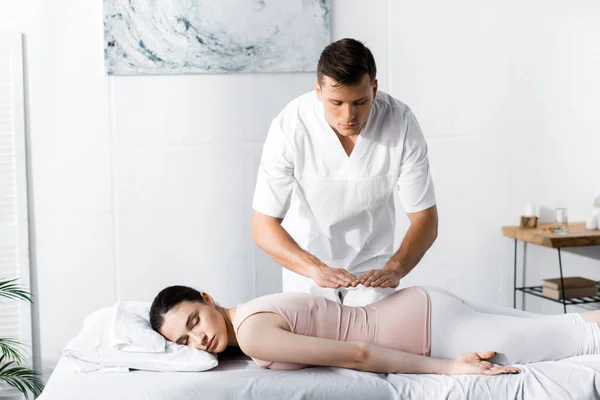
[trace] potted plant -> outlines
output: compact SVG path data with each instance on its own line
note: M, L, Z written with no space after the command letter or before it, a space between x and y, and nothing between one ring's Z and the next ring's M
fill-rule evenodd
M27 400L30 393L37 397L42 391L44 386L39 373L23 366L24 358L21 348L24 345L15 339L0 337L0 382L5 382L10 386L15 388L24 395ZM0 281L0 299L21 300L31 303L31 296L29 292L21 286L16 283L16 279Z

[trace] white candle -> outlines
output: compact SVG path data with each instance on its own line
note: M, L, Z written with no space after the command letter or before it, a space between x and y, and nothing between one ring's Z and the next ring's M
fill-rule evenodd
M523 216L528 217L534 217L536 213L535 212L535 208L536 208L534 204L526 204L524 208Z
M598 229L598 225L599 223L598 218L599 216L594 214L590 214L587 219L586 222L586 228L589 230L594 230Z

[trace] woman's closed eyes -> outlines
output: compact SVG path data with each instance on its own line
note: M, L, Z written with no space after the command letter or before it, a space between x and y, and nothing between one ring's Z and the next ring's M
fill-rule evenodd
M197 312L190 314L186 327L189 330L196 326L200 323L200 318L197 313ZM181 337L176 341L177 344L186 345L188 344L188 335L185 335Z

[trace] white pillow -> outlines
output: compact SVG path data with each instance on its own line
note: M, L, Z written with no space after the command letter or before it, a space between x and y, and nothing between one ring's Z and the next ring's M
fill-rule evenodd
M151 304L147 302L141 302L127 301L125 302L117 302L113 307L113 313L110 328L110 344L115 350L138 352L149 352L160 353L165 352L167 341L162 335L152 329L149 320L149 315Z
M213 354L186 346L176 344L168 341L164 352L145 352L141 351L131 352L118 350L111 345L111 334L110 330L114 309L110 307L96 311L85 318L83 328L79 335L69 342L63 352L65 357L70 358L72 362L82 361L86 368L80 369L89 371L90 362L100 367L111 368L117 367L135 369L157 371L204 371L216 367L218 363L217 359Z

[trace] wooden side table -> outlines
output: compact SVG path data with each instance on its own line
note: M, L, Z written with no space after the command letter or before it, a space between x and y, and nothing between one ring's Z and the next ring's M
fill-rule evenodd
M514 266L513 307L516 308L516 292L518 291L563 304L563 309L566 314L567 305L575 305L600 302L600 295L587 297L566 299L564 295L564 286L561 253L561 248L568 248L600 245L600 230L587 230L584 223L578 222L576 223L569 223L568 227L569 231L567 234L558 234L552 233L552 224L540 225L536 228L521 228L518 226L512 226L502 227L502 232L504 236L514 239ZM562 290L562 300L556 300L548 298L542 295L542 286L529 286L517 287L517 244L520 239L524 244L524 248L529 243L557 249L560 275ZM596 286L600 285L599 281Z

